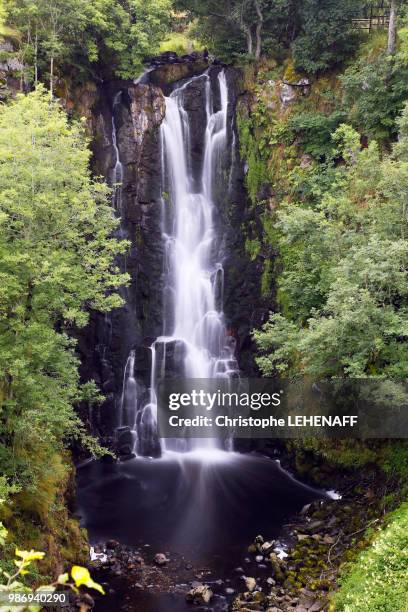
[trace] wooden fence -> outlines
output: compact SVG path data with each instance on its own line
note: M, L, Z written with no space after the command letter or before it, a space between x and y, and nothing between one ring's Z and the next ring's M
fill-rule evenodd
M377 6L373 6L366 10L364 15L358 18L352 20L353 28L370 32L377 29L384 29L388 28L389 22L389 7L387 2L380 2Z

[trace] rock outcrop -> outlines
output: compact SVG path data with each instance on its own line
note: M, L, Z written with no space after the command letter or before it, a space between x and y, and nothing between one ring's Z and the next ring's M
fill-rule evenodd
M92 137L94 174L104 176L112 185L119 156L123 176L121 188L116 187L115 203L121 220L118 235L130 241L129 253L117 264L132 277L129 286L121 291L125 305L104 317L93 312L89 325L79 343L83 363L82 374L85 380L94 379L106 397L105 404L91 415L94 431L108 442L114 430L120 423L119 419L124 368L131 350L135 351L135 370L141 394L146 393L149 383L152 341L163 333L164 246L162 236L161 159L160 129L165 113L165 96L184 78L208 72L214 107L219 107L218 74L222 66L208 66L206 58L201 56L161 64L139 81L118 81L82 88L67 105L86 118ZM257 297L260 293L260 276L257 267L245 251L245 236L240 230L249 209L244 184L244 168L240 159L235 122L235 108L240 89L240 74L234 69L225 67L229 92L228 129L228 148L217 170L219 178L214 196L219 240L216 247L225 269L224 304L229 333L236 338L240 360L247 373L253 368L250 352L250 329L258 322ZM197 182L203 160L206 118L205 96L206 78L198 78L185 85L185 110L192 115L190 138L193 177ZM172 362L179 357L170 345L168 367L171 376ZM128 440L122 446L128 450Z

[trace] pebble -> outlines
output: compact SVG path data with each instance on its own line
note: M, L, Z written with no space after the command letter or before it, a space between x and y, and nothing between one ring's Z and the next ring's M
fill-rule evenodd
M166 564L169 560L164 553L157 553L154 558L154 561L156 564L161 566Z
M256 582L255 578L251 577L244 577L245 583L248 590L250 592L254 591L254 590L256 586Z
M270 551L273 547L275 543L274 541L267 541L263 543L261 547L262 552L266 553Z

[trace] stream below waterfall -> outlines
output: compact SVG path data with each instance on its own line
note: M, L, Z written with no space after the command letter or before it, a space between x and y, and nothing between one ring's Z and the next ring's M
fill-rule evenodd
M138 551L147 562L153 564L154 554L165 553L170 560L163 570L165 584L160 584L164 578L153 575L152 584L143 589L128 588L98 601L97 610L119 609L140 612L175 612L191 609L184 596L193 582L199 578L211 587L217 595L206 610L223 610L233 595L230 591L246 590L242 575L255 576L261 581L268 576L266 564L249 562L247 549L257 535L262 534L266 540L284 541L289 535L285 523L306 504L323 497L323 493L298 482L280 467L279 462L259 455L231 453L211 450L181 454L168 452L160 459L137 458L121 463L90 462L78 467L78 510L93 546L113 539Z

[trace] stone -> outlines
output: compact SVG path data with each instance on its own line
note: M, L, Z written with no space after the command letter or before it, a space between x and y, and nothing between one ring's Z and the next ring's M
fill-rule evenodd
M281 86L280 90L279 95L281 102L283 108L287 107L290 104L295 100L297 96L295 88L291 85L287 83L283 83Z
M300 591L299 604L297 608L295 609L298 610L300 606L301 607L305 608L308 610L312 607L315 602L315 597L314 593L306 589L302 588Z
M327 604L327 601L325 600L318 600L311 606L313 607L309 608L308 612L319 612L324 609L324 608Z
M311 532L315 531L319 529L325 525L324 521L320 520L314 520L309 523L305 529L306 531Z
M171 62L162 63L150 76L150 81L155 85L161 86L163 88L183 79L202 73L207 67L207 62L203 59L200 58L193 61L186 61L182 58L174 58Z
M157 553L154 558L154 561L157 565L162 566L168 563L169 559L167 558L165 554L161 553Z
M117 433L117 441L115 450L119 457L123 457L128 456L133 454L133 436L129 426L126 426L118 428Z
M186 600L195 604L208 604L212 598L213 594L212 590L206 585L201 584L193 588L188 592L186 596Z
M267 541L263 543L261 547L261 551L264 553L266 553L270 552L273 548L275 544L275 542L273 541Z
M307 539L311 536L304 534L297 534L297 537L298 541L302 541Z
M250 592L254 591L254 590L256 587L256 582L255 578L251 577L244 577L245 583L248 590Z
M331 545L335 543L335 541L336 541L334 537L327 535L325 535L323 539L323 543L327 545Z

